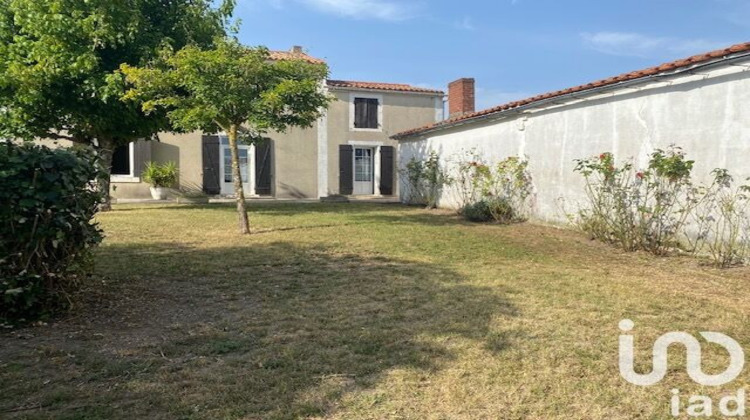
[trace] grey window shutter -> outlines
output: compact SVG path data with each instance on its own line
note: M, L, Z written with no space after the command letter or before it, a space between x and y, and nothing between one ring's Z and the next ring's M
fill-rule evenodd
M339 194L346 195L351 195L353 192L353 147L350 145L339 145Z
M218 136L204 135L202 139L203 178L203 191L207 194L220 194L221 190L220 181L220 142Z
M145 168L147 162L151 161L152 158L151 153L151 141L139 140L134 143L133 149L133 159L134 177L140 177Z
M379 103L378 99L370 98L355 98L354 103L355 111L355 115L354 128L376 129L379 128L378 113L378 107Z
M381 171L380 178L380 191L381 195L394 195L394 147L390 146L381 146L381 163L380 167Z
M367 104L365 98L355 98L354 102L355 112L354 119L355 117L354 126L356 128L366 128L367 109Z
M272 175L273 161L272 159L273 139L264 139L255 145L255 152L256 194L261 195L272 195Z
M375 129L379 128L378 113L378 99L367 99L367 105L366 110L367 108L366 124L366 128L370 128Z

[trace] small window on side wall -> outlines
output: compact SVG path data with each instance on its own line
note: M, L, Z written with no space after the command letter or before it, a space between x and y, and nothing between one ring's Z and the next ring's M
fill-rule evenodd
M116 148L113 153L112 162L111 175L130 176L134 176L131 172L131 163L132 158L131 151L131 145L127 144Z
M354 98L354 128L359 129L377 129L380 127L378 119L379 111L379 100L375 98Z

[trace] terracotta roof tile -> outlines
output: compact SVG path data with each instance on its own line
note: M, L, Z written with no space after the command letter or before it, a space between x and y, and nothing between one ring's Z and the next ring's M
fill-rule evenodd
M750 41L706 53L644 69L627 73L582 85L536 96L522 100L512 102L462 116L449 119L433 124L396 134L392 138L403 138L440 128L450 126L458 122L469 120L480 117L523 106L529 105L542 100L577 92L633 80L703 63L737 53L750 52Z
M310 56L304 53L295 53L287 51L269 51L270 56L271 60L287 60L300 59L312 64L322 64L326 62L321 59Z
M332 80L327 81L328 86L332 87L349 88L364 89L407 92L424 93L444 94L443 91L417 87L406 84L386 83L374 82L354 81Z

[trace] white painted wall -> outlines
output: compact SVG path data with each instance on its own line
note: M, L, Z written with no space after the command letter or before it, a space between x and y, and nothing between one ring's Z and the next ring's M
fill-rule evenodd
M399 145L399 168L403 168L412 157L424 158L431 150L437 151L446 166L460 154L474 148L487 162L492 163L510 156L528 156L536 192L534 216L545 221L565 222L565 213L573 213L585 199L582 176L574 171L574 159L597 155L603 152L613 152L619 160L633 156L638 166L643 166L654 148L667 148L671 143L683 147L690 159L697 160L694 173L699 180L708 180L710 171L717 167L728 168L737 179L750 178L750 59L717 68L698 70L699 74L675 76L667 81L642 85L541 109L533 109L497 120L474 123L426 134L422 137L402 140ZM457 207L456 193L448 189L440 201L440 207Z

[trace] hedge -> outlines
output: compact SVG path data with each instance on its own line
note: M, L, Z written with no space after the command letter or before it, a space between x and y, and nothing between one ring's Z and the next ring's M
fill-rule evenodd
M91 268L91 249L102 241L102 233L93 219L102 198L95 188L95 181L101 174L94 155L90 150L74 148L51 148L29 143L0 142L0 323L12 323L46 317L68 305L70 293Z

